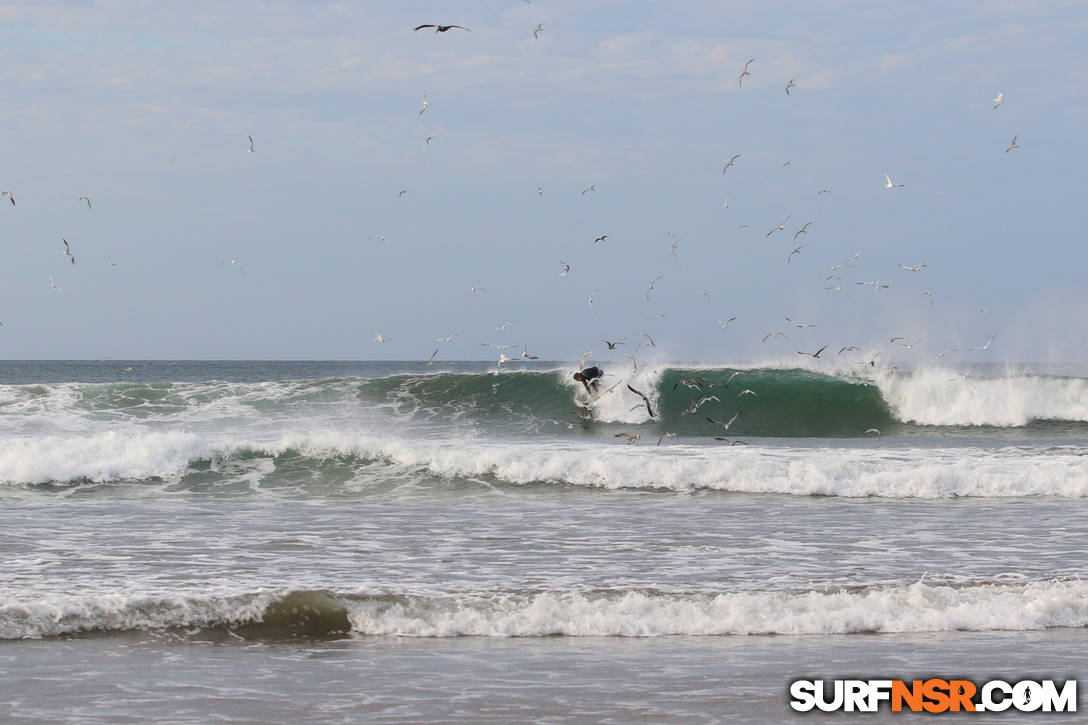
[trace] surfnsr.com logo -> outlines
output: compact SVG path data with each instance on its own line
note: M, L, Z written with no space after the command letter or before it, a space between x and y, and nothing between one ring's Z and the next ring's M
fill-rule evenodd
M885 705L893 712L905 711L934 713L957 712L1001 712L1009 710L1024 712L1077 712L1077 681L1073 679L1059 684L1053 680L1024 680L1012 683L1000 680L992 680L977 684L968 680L931 679L909 681L888 679L794 680L789 687L791 709L801 712L813 711L875 712Z

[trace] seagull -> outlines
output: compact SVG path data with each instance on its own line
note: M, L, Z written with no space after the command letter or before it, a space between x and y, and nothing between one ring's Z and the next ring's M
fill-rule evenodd
M841 348L837 353L841 355L843 352L850 351L858 351L861 349L856 346L851 345L849 346L845 346Z
M1006 154L1007 153L1012 150L1021 147L1017 143L1018 136L1014 136L1010 144L1005 150Z
M433 138L434 137L428 136L425 140L425 144L429 144Z
M426 93L423 101L418 115L422 115L424 111L428 109L430 105L430 101Z
M786 95L789 95L790 89L797 86L795 82L796 77L789 80L785 88Z
M588 410L584 409L577 409L572 411L577 415L584 420L588 421L592 419L592 414Z
M734 165L736 159L740 157L741 154L738 153L731 157L731 159L724 165L722 173L724 175L727 169ZM729 205L727 201L723 208Z
M656 282L664 276L660 275L650 282L650 283L646 293L646 298L648 302L650 293L650 292L654 290L654 286Z
M817 192L818 196L825 193L829 194L832 193L832 189L822 189Z
M542 22L541 24L537 24L536 28L534 29L533 34L534 39L537 39L539 34L543 31Z
M750 389L746 389L737 394L738 398L744 395L750 395L758 397L757 393Z
M722 330L726 330L729 324L737 318L734 316L729 318L724 321L720 319L717 320L717 322L721 327Z
M384 243L388 240L387 239L384 235L368 235L368 238L375 239L379 241L380 243Z
M648 342L648 347L656 347L655 343L652 339L647 333L640 331L634 331L644 336ZM642 346L646 343L640 341L636 347L636 351Z
M564 267L563 272L558 276L565 276L569 273L571 269L571 265L565 262L561 261L560 264Z
M873 435L876 437L880 437L881 433L878 428L870 428L865 431L865 435Z
M675 258L676 256L677 249L680 242L679 238L672 243L671 248L671 252L673 257Z
M969 348L969 350L988 350L991 344L994 340L996 338L996 334L992 335L984 345L979 347Z
M993 100L994 104L993 109L997 109L1003 102L1003 92L998 92L997 96Z
M583 195L587 193L588 192L596 191L597 183L595 182L581 192Z
M649 416L652 418L656 417L651 406L650 400L648 398L645 394L635 389L630 385L625 386L632 392L638 395L642 398L645 403Z
M89 209L93 209L92 205L92 201L90 197L83 195L85 196L79 196L77 200L81 200L85 201Z
M634 355L628 354L627 353L627 357L631 360L633 365L633 369L632 372L638 371L637 370L637 361Z
M487 291L487 288L479 287L471 287L468 291L468 293L472 293L480 291Z
M384 343L391 342L391 338L387 338L379 333L375 335L374 341L380 343Z
M71 254L70 250L70 246L66 239L61 238L65 248L64 255L68 257L73 265L76 263L76 258Z
M425 28L435 28L435 33L443 33L453 28L462 29L471 32L469 28L457 25L448 25L422 24L415 27L413 31L418 31Z
M551 419L548 421L557 425L561 425L566 426L568 430L573 430L574 424L572 422L555 419Z
M921 339L916 340L912 343L901 342L899 341L905 339L901 337L894 337L890 338L889 342L900 345L908 349L912 349L914 345L915 345L921 342Z
M720 400L717 396L711 395L705 395L700 397L681 413L681 417L687 414L697 414L700 407L706 403L712 400L720 402Z
M224 266L222 265L228 264L236 266L244 273L244 268L238 260L229 258L222 261L219 266Z
M429 366L433 365L433 361L435 357L436 357L438 353L438 349L436 349L432 354L425 365Z
M11 202L12 205L15 206L16 202L14 197L12 193L8 190L0 191L0 195L7 196Z
M588 303L591 307L592 306L594 301L594 298L599 291L600 290L594 290L588 299Z
M622 432L614 435L614 437L624 437L626 444L631 445L636 444L641 438L641 434L631 434L626 432Z
M954 352L958 352L958 349L952 348L954 349L948 349L941 352L934 358L938 360L943 358L947 354Z
M706 419L707 421L721 426L727 431L728 431L730 427L738 418L741 413L739 410L728 422L724 422L708 417Z
M626 343L622 340L613 342L608 340L603 340L609 350L613 350L617 348L615 347Z
M748 69L749 65L755 60L750 58L745 64L739 77L738 82L739 87L743 87L742 86L743 77L750 76Z
M804 224L800 229L795 232L794 240L801 234L807 233L807 229L813 222L810 221Z
M521 355L522 358L532 360L536 360L540 358L535 355L529 354L527 351L527 344L523 348L523 352Z
M400 198L406 195L409 191L408 189L403 189L398 192L398 198Z
M798 328L804 328L815 327L814 323L806 323L795 321L788 317L783 318L794 326Z
M511 324L512 323L508 321L503 323L495 329L499 331L504 331L509 324Z
M885 289L889 287L887 284L882 283L878 280L876 281L860 281L855 283L858 285L862 285L873 286L874 290Z
M820 355L827 347L826 343L824 346L820 348L814 353L804 352L797 350L798 354L810 356L814 358L814 359L818 359Z
M787 259L787 265L795 254L799 254L803 248L808 245L799 245L793 249Z
M719 210L719 212L724 210L728 208L729 204L729 202L727 198L723 203Z
M729 377L726 381L726 385L738 376L744 374L744 371L734 371Z
M543 193L542 186L538 186L537 192L538 190L538 196L541 196L542 198Z
M788 216L784 218L780 224L772 228L765 236L769 237L772 234L777 231L783 230L786 223L790 217Z
M248 136L249 142L249 153L255 153L255 145L253 137L250 135Z
M52 275L48 275L50 281L51 289L58 291L62 291L62 288L56 284L54 279Z
M598 237L594 239L594 243L597 243L603 241L607 239L609 235L606 234Z
M661 442L666 438L676 438L677 434L673 432L667 432L660 436L656 445L660 446Z
M890 189L899 187L903 187L903 184L894 184L886 172L884 174L886 181L884 188Z
M700 389L700 391L703 387L704 378L696 376L695 377L679 379L674 385L673 390L674 392L681 384L688 388Z
M901 264L898 264L899 268L905 271L915 272L919 272L923 268L927 266L926 264L918 264L913 266L909 266Z
M784 337L788 339L788 335L781 331L776 331L768 333L763 337L762 342L766 342L770 338Z
M436 342L452 342L454 338L457 335L449 335L444 337L436 338Z
M792 164L792 160L788 160L782 164L782 167L784 167Z
M516 347L516 345L504 345L498 344L500 345L485 343L479 343L483 346L491 348L498 350L510 349Z

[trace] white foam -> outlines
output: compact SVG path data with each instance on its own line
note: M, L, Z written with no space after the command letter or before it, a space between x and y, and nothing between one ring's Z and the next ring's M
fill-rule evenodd
M543 593L530 596L453 596L445 598L403 597L396 600L368 599L348 603L353 630L363 634L426 637L477 636L608 636L647 637L677 635L825 634L1019 630L1088 626L1088 584L1078 581L1050 581L1017 586L987 585L965 587L931 586L921 583L855 592L825 592L698 595L651 594L636 592L595 595L576 593Z
M1001 377L973 378L948 369L931 368L917 370L908 374L876 372L873 379L898 419L925 425L957 425L1023 426L1034 420L1088 421L1088 379L1009 374Z
M593 443L490 442L473 439L425 440L392 437L341 428L285 434L271 439L237 438L180 432L107 433L85 436L53 437L9 440L0 453L0 482L15 484L88 480L98 482L156 477L169 480L185 473L191 461L227 458L243 453L275 457L293 449L317 460L345 455L384 461L409 473L422 470L439 477L492 477L511 484L549 482L610 489L638 488L686 491L707 489L738 492L898 498L1045 496L1088 497L1088 451L1078 447L936 448L855 448L751 446L740 447L673 444L659 448L652 445L627 446L611 439ZM268 462L256 468L250 487L259 488L259 478L275 470Z
M1078 581L1036 581L1023 584L990 583L962 586L915 584L877 587L857 591L694 594L633 591L594 593L568 591L522 594L372 595L366 591L334 596L346 606L353 631L359 634L422 637L488 636L492 637L579 636L653 637L675 635L704 636L774 634L781 635L1026 630L1088 626L1088 584ZM282 597L286 590L204 596L135 592L8 599L0 608L0 639L34 638L90 631L152 630L173 627L237 626L262 620L269 605Z

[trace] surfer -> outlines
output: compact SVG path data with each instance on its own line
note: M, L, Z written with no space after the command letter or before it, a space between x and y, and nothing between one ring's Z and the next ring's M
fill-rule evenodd
M603 370L598 367L594 366L586 368L579 372L575 372L573 376L576 381L582 382L588 392L592 394L598 394L599 380L604 374Z

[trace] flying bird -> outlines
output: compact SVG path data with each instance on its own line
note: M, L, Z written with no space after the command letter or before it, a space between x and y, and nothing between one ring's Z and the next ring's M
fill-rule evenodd
M380 343L384 343L391 342L391 338L387 338L379 333L375 335L374 341Z
M755 60L750 58L745 64L739 77L738 82L739 87L743 87L742 86L743 77L750 76L748 69L749 65Z
M565 276L569 273L571 269L571 265L565 262L561 261L560 263L563 267L563 272L561 272L559 276Z
M717 396L711 395L705 395L700 397L681 413L681 417L687 414L697 414L700 407L711 400L720 402L720 400Z
M789 263L793 256L800 253L803 248L808 245L799 245L793 249L787 259L787 264Z
M622 432L614 435L614 437L624 437L626 444L631 445L636 444L641 438L641 434L631 434L626 432Z
M720 325L722 330L726 330L730 323L736 319L735 315L734 317L727 318L725 321L718 319L717 322Z
M523 348L523 352L521 355L522 358L526 359L535 360L540 358L535 355L529 354L527 351L527 344Z
M1003 102L1003 92L998 92L997 96L993 100L994 104L993 109L997 109Z
M443 33L454 28L466 30L471 32L469 28L457 25L448 25L422 24L415 27L413 31L418 31L425 28L435 28L435 33Z
M648 398L645 394L635 389L630 385L628 383L627 387L630 391L638 395L642 398L645 403L649 416L652 418L656 417L651 406L650 400Z
M763 338L761 342L766 342L770 338L784 337L788 339L788 335L781 331L768 332Z
M899 187L903 187L903 184L894 184L886 172L884 174L886 181L884 188L890 189Z
M734 165L736 159L740 157L741 154L738 153L731 157L731 159L725 164L723 168L722 173L724 175L727 169ZM728 202L723 205L723 209L728 206Z
M587 193L588 192L596 191L597 183L598 182L595 182L581 192L583 195Z
M253 137L250 135L248 136L249 142L249 153L255 153L255 145Z
M83 195L85 196L79 196L78 199L79 200L85 201L89 209L93 209L92 205L92 201L90 197Z
M14 196L9 190L3 190L0 195L7 196L11 202L14 207L16 203Z
M437 355L438 353L438 349L436 349L432 354L425 365L429 366L433 365L433 361Z
M772 228L765 236L769 237L772 234L777 231L784 230L785 224L788 220L790 216L785 217L780 224Z
M660 275L650 282L650 283L646 293L646 298L648 302L650 293L650 292L654 290L655 283L665 275Z
M988 350L990 346L996 337L996 334L991 336L988 340L983 346L970 348L968 349L972 350Z
M68 257L73 265L76 263L76 259L70 250L70 246L66 239L61 238L65 248L64 255Z
M238 260L233 258L229 258L224 260L220 263L220 266L227 264L234 266L237 266L244 274L244 268Z
M919 272L923 268L927 266L926 264L918 264L913 266L909 266L901 264L898 264L899 268L905 271L915 272Z
M426 93L423 101L418 115L422 115L430 106L430 102L428 97Z
M662 435L659 438L656 445L660 446L661 442L666 438L674 438L678 435L674 432L667 432Z
M594 239L594 243L597 243L603 241L607 239L609 235L606 234Z
M536 28L534 29L533 34L534 39L537 39L539 34L543 31L542 24L543 26L542 22L541 24L537 24Z
M741 413L739 410L729 421L725 422L720 421L710 417L705 418L708 422L722 426L727 432L730 427L739 417Z
M406 195L410 191L407 189L403 189L398 192L398 198L400 198Z
M603 340L609 350L613 350L617 348L615 346L625 344L624 340L616 341Z
M807 234L807 229L813 222L811 221L804 224L800 229L795 232L794 240L801 234Z
M814 358L814 359L818 359L820 355L827 347L826 343L825 345L813 353L797 351L799 355L800 354L810 356Z
M746 389L737 394L738 398L744 395L750 395L758 397L757 393L750 389Z
M1021 147L1017 143L1018 136L1014 136L1010 144L1005 150L1006 154L1007 153L1012 150Z
M797 87L795 82L796 78L791 78L788 82L785 88L786 95L790 95L790 88Z

